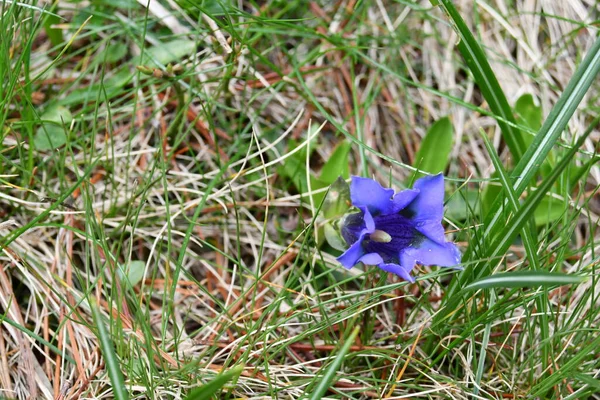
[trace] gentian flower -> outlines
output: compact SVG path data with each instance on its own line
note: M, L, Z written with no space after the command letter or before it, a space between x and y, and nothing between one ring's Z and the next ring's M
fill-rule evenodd
M375 265L385 271L395 273L407 281L415 282L410 273L416 263L449 267L455 266L461 262L461 254L454 244L445 240L444 230L441 223L443 215L444 183L442 174L420 178L416 181L413 188L395 193L393 189L384 188L377 182L371 179L353 176L350 185L350 197L352 205L361 211L345 215L340 224L341 236L350 247L337 259L348 270L360 262L367 265Z

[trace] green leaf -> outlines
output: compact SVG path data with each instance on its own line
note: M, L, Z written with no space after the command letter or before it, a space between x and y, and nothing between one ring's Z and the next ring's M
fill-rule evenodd
M537 132L541 128L543 120L543 114L541 106L536 104L534 97L530 94L524 94L515 102L515 110L519 118L519 122L530 128L532 130ZM533 135L529 135L525 133L524 137L528 137L531 139L524 143L527 145L533 141Z
M524 94L519 98L515 104L515 111L517 114L517 119L520 124L535 132L539 131L542 126L543 120L543 114L541 106L536 104L534 97L530 94ZM522 141L527 149L531 146L534 140L535 136L522 129L519 130ZM547 176L551 168L551 164L554 160L554 153L551 151L541 167L541 171L543 175Z
M456 221L465 221L469 217L474 218L478 218L480 214L480 194L474 191L467 191L462 195L458 193L450 198L445 206L446 211L445 211L444 215L451 220Z
M508 147L515 161L519 161L525 152L525 147L521 140L521 136L517 128L515 127L516 123L512 110L502 90L485 54L467 25L454 6L452 0L439 0L444 10L450 18L456 31L459 36L458 48L474 78L483 96L488 103L491 111L498 117L497 122L501 130L502 136Z
M120 367L120 363L114 350L114 346L108 331L105 325L99 309L94 297L90 297L89 299L94 319L95 326L97 327L100 344L100 349L106 365L106 369L110 380L115 400L125 400L129 398L127 393L123 375Z
M133 287L139 283L143 277L146 263L142 261L138 260L134 260L125 266L120 266L119 271L120 278L126 282Z
M321 210L323 216L326 219L340 218L346 213L351 206L350 188L346 181L339 176L338 178L330 187Z
M324 188L329 185L312 175L314 174L308 172L306 166L306 160L314 150L317 144L317 138L315 137L310 141L308 150L305 142L298 144L294 141L288 142L288 152L292 151L300 145L304 147L285 159L282 164L278 169L278 173L282 176L288 178L292 183L299 193L307 193L309 188L307 177L310 179L310 188L312 191ZM320 205L326 193L321 193L313 196L313 202L316 206ZM307 150L309 153L307 157Z
M192 40L178 39L172 41L160 44L146 49L144 55L140 64L151 67L159 67L170 63L174 63L182 59L195 53L198 44ZM140 63L136 61L134 64Z
M127 56L129 50L127 45L118 41L117 43L111 43L109 48L105 56L105 61L108 63L115 63L120 61Z
M345 141L337 145L332 154L323 167L319 179L322 182L328 185L333 183L340 176L347 180L350 176L349 163L348 158L351 147L351 143Z
M101 100L105 100L107 101L119 94L122 88L131 81L133 75L128 68L122 68L119 72L103 81L102 83L95 84L83 89L77 89L73 91L63 99L58 102L61 105L65 105L87 103L91 101Z
M564 201L553 197L545 197L540 203L536 209L534 213L534 217L536 225L540 226L555 222L558 219L565 213L566 209L566 205Z
M463 290L467 291L492 288L513 288L536 287L543 287L558 286L572 284L577 284L587 279L586 277L578 276L567 274L542 271L519 271L511 272L501 273L486 277L475 281L466 286Z
M318 380L318 384L309 397L310 400L318 400L322 399L327 390L332 386L336 379L337 372L341 366L345 356L348 352L351 346L355 341L361 327L357 325L346 340L337 354L335 354L333 361L327 369L322 377Z
M432 174L436 174L444 171L449 163L449 159L453 144L453 129L451 121L448 117L444 117L434 123L427 132L420 146L415 158L413 166L421 171L427 172ZM416 178L426 175L420 172L416 172Z
M42 125L38 128L34 137L34 145L37 150L43 151L55 149L64 145L68 139L67 132L65 132L72 120L72 115L68 109L58 104L47 109L40 117L42 121Z
M213 380L208 383L201 386L193 390L186 398L186 400L205 400L209 399L218 392L230 381L237 378L242 373L244 366L240 365L233 368L216 376Z
M43 23L44 29L50 41L53 46L57 46L63 43L63 34L61 29L55 28L53 26L61 23L61 18L54 14L47 14ZM53 6L51 7L51 11L54 13L58 11L58 1L55 1Z
M331 223L326 223L324 226L324 235L327 242L331 247L337 250L341 251L345 251L348 246L347 246L338 229L336 229Z

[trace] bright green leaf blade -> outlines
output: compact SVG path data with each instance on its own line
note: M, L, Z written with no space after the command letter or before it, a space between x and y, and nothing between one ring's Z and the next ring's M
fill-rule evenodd
M515 102L515 111L520 118L520 122L522 122L532 130L537 132L541 128L543 120L543 114L541 106L537 104L534 98L531 94L524 94ZM525 142L526 145L531 143L533 140L533 136L526 133L524 133L524 137L532 138L527 142Z
M444 171L448 165L453 144L453 129L451 121L448 117L444 117L435 122L429 129L424 138L415 157L413 166L417 168L421 171L427 172L432 174L436 174ZM425 175L420 172L416 174L417 178Z
M516 122L509 104L487 59L487 57L479 45L477 41L460 15L451 0L439 0L443 8L451 20L460 38L458 48L474 77L478 87L479 87L491 110L496 116L501 117L497 121L502 133L503 138L509 148L512 155L515 160L520 160L525 151L525 147L521 140L518 129L514 125Z
M511 173L514 191L517 197L521 196L532 180L552 148L560 136L574 112L600 70L600 37L593 45L567 86L561 97L550 113L536 137L524 156ZM495 214L486 216L484 224L485 229L481 236L487 240L497 237L501 237L506 227L506 219L505 212L507 204L507 198L498 198L492 208ZM468 266L458 279L449 288L449 295L446 299L452 299L452 294L472 276L478 278L489 273L490 266L482 265L478 262L477 265ZM465 254L464 259L468 260L480 245L477 241L473 241ZM488 248L486 252L481 252L480 257L484 257L497 252L498 249ZM577 143L574 151L569 151L567 156L569 162L576 155ZM582 135L587 137L597 122L596 120L590 125L590 129ZM445 311L435 316L438 321L444 318ZM541 195L545 195L552 187L548 187ZM555 166L553 172L557 171ZM559 177L555 176L554 181ZM579 144L583 143L579 139ZM451 304L454 300L449 300Z
M318 400L322 399L328 388L331 387L336 379L336 373L340 368L345 356L354 342L359 332L360 328L358 325L351 333L338 353L334 356L335 358L320 380L317 386L313 391L309 398L311 400Z
M351 146L349 142L344 141L337 146L330 157L322 168L319 180L328 185L333 183L340 176L345 179L349 178L350 174L348 158Z
M44 24L44 29L50 41L53 46L59 46L64 42L62 30L59 28L55 28L54 26L59 24L62 22L60 17L55 14L49 14L45 17ZM56 12L58 8L58 2L55 2L55 6L51 8L53 12Z
M111 383L115 400L125 400L129 398L127 393L123 375L120 367L120 363L115 353L113 344L108 331L105 325L97 305L92 297L90 300L92 310L95 324L98 330L98 337L100 341L100 347Z
M463 290L467 291L492 288L513 288L536 287L542 287L557 286L580 283L586 279L585 277L571 275L567 274L542 271L520 271L516 272L509 272L497 274L480 279L466 286Z
M40 117L40 119L46 122L53 122L60 125L64 122L65 125L69 124L73 119L72 115L68 108L60 105L55 105L48 107Z
M240 365L233 368L216 376L213 380L208 383L201 386L193 390L186 398L186 400L207 400L209 399L218 392L230 381L237 378L241 374L243 370L244 366Z

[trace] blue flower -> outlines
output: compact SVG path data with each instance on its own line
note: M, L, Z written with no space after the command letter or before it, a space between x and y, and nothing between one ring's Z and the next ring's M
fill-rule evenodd
M444 230L441 223L443 215L444 183L442 174L420 178L416 181L413 189L405 190L395 193L393 189L384 188L377 182L371 179L353 176L350 185L350 196L352 204L361 211L346 215L340 223L341 235L349 247L337 260L348 269L360 262L367 265L376 265L385 271L395 273L407 281L415 282L410 273L416 263L449 267L455 266L461 262L461 254L454 244L445 240Z

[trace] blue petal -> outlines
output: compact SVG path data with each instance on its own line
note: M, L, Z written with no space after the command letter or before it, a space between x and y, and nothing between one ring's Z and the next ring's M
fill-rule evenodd
M392 263L383 263L378 265L378 267L385 271L394 273L409 282L413 282L416 280L409 274L412 267L408 268L398 264Z
M365 234L362 234L360 238L353 244L341 255L337 259L345 268L349 269L358 263L360 258L364 255L364 250L362 247L362 240Z
M363 206L359 207L363 213L363 217L365 225L365 231L370 234L374 232L375 230L375 223L371 213L367 207Z
M393 208L392 212L395 213L402 210L408 206L412 202L413 202L418 195L420 191L413 189L408 189L397 193L394 195L392 200L393 204Z
M441 245L445 242L444 230L441 223L443 217L444 185L443 176L440 174L433 176L428 176L418 179L415 183L414 188L419 190L419 194L407 208L414 213L412 218L415 223L415 228L425 236Z
M419 194L410 205L410 209L415 212L415 217L421 220L434 220L441 221L443 215L444 183L442 173L434 176L428 176L418 179L414 185L414 189L419 190Z
M446 244L445 236L445 232L443 227L440 221L424 220L426 221L415 221L414 225L415 229L425 236L429 239L434 241L441 245Z
M352 176L350 187L351 200L353 205L359 208L366 208L372 213L387 213L391 211L393 207L392 197L394 196L394 189L384 188L378 183L374 179Z
M442 243L444 244L437 243L425 237L422 242L417 246L408 248L400 253L400 257L401 265L406 268L412 268L416 262L417 262L423 265L436 265L446 267L454 267L458 269L463 269L456 265L461 263L461 254L457 247L452 242Z
M383 259L382 258L379 254L375 253L369 253L364 255L357 261L359 261L366 265L377 265L383 263Z

